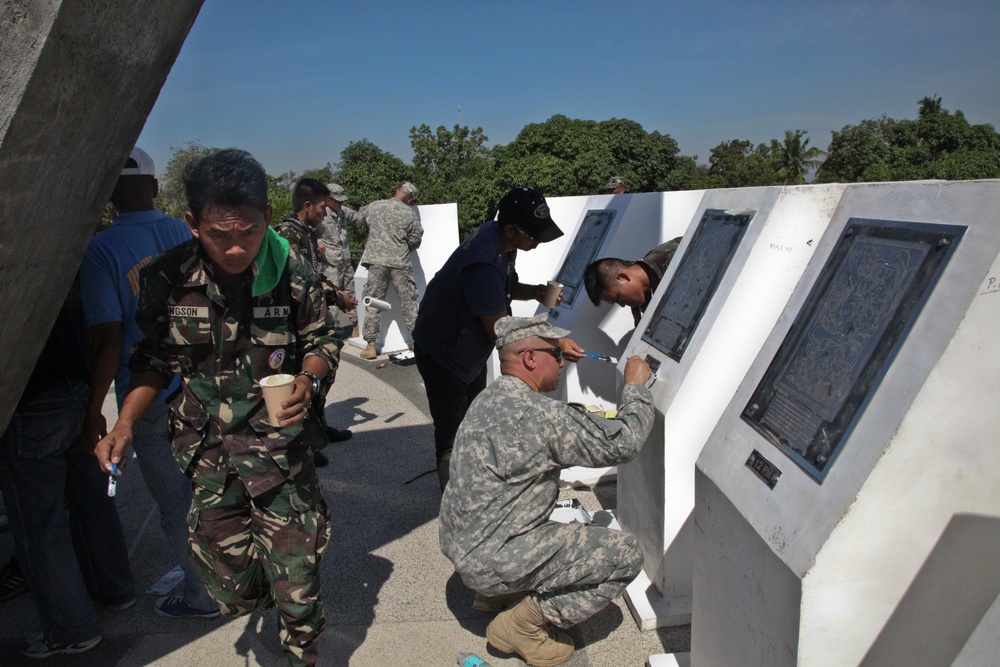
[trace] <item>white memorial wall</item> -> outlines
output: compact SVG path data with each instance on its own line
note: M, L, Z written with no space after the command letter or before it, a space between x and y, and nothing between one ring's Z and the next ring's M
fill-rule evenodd
M691 665L872 665L895 664L946 665L974 655L1000 656L995 610L1000 586L1000 467L994 463L1000 414L996 407L1000 359L995 350L995 331L1000 319L1000 181L862 184L848 187L802 278L698 458L695 475L694 586Z
M685 233L681 246L622 356L639 355L658 367L652 389L656 411L653 429L638 457L618 470L618 518L623 527L639 537L643 547L644 572L626 591L630 608L643 629L688 623L691 617L694 490L694 462L785 305L832 216L844 187L839 185L732 189L706 192ZM624 357L618 371L624 371Z

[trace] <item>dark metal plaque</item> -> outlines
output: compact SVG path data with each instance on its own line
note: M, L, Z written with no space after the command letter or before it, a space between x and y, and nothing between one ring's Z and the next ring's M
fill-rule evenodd
M848 433L878 385L945 266L965 228L956 226L851 219L741 417L813 476L822 482Z
M592 210L588 211L558 274L555 280L563 284L563 294L560 308L571 309L582 285L584 271L587 265L594 261L607 236L617 211L609 210Z
M753 450L745 463L770 489L773 489L781 476L782 472L756 450Z
M643 335L643 339L674 360L680 360L711 299L756 211L742 211L738 213L728 213L722 210L708 209L703 215L673 278Z

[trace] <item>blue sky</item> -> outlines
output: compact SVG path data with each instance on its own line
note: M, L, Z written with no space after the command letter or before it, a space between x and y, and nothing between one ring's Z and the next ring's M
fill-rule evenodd
M526 124L543 122L554 114L583 119L627 118L677 139L681 152L706 162L711 148L728 139L766 142L790 129L807 130L812 144L826 149L833 130L884 114L894 118L915 118L919 98L939 94L947 110L961 109L970 122L1000 126L1000 1L988 0L793 2L662 1L652 2L569 0L502 1L348 2L312 0L206 0L138 140L163 170L174 148L193 140L208 146L245 148L255 155L272 175L335 164L347 143L365 138L410 163L409 130L413 125L482 127L491 145L509 143Z

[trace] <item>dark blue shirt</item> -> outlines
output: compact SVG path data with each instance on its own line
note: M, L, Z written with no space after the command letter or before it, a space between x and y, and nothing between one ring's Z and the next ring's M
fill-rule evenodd
M480 226L477 232L456 249L430 282L421 301L413 336L415 345L439 364L464 382L469 383L481 373L494 347L484 328L480 318L509 310L518 278L515 268L516 249L504 253L497 221L489 221Z

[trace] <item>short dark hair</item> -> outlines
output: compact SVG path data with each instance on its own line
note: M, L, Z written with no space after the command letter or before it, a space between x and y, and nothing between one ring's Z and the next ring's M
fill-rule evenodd
M326 185L316 179L310 178L302 178L296 184L293 190L292 197L292 209L295 214L301 211L307 203L315 203L321 200L326 200L330 195L330 190Z
M595 306L600 305L602 295L609 286L613 278L623 268L635 264L635 262L612 257L597 260L587 265L584 271L584 285L589 298Z
M185 170L183 179L188 201L189 210L196 221L200 221L203 209L208 206L237 207L249 207L262 213L267 210L268 204L266 174L261 164L247 151L236 149L226 149L189 163Z

